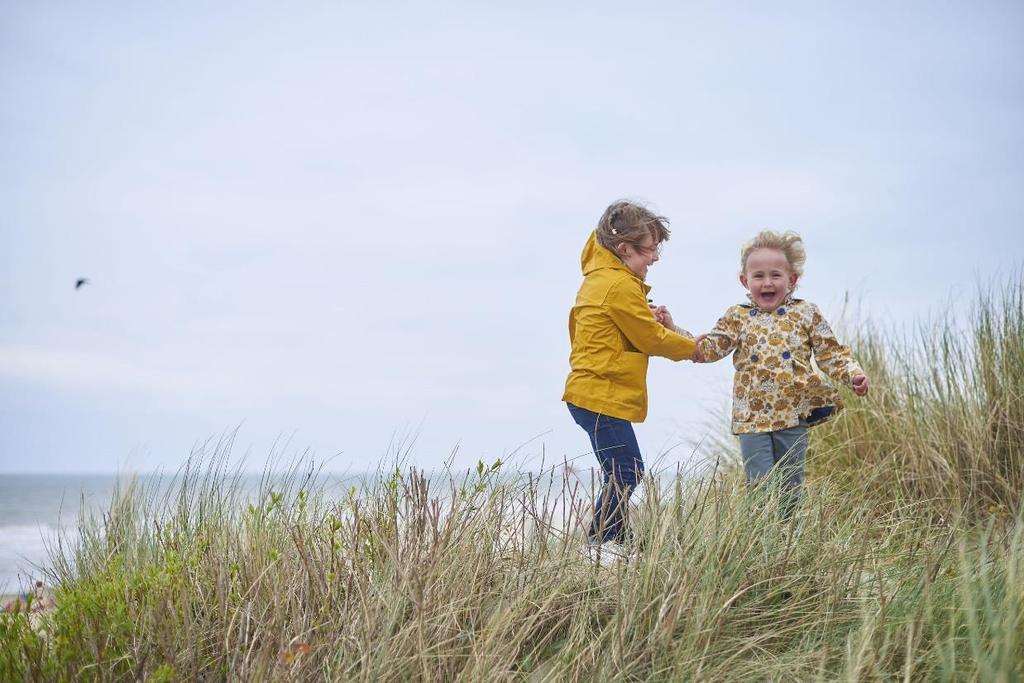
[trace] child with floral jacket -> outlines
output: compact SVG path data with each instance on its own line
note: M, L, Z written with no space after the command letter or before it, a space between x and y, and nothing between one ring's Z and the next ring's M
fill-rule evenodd
M843 407L839 394L812 365L812 357L821 371L837 382L851 386L858 396L868 394L868 379L847 348L839 342L816 305L792 296L806 259L801 238L794 233L762 232L742 247L740 283L748 290L749 303L731 306L708 334L699 340L695 361L714 362L732 353L735 370L733 395L732 432L738 435L748 481L757 482L774 467L780 467L783 487L797 492L803 483L808 428L831 418ZM664 324L674 327L669 316Z

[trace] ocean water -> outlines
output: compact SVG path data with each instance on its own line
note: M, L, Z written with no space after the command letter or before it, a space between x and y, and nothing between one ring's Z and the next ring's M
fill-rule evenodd
M98 475L2 474L0 478L0 595L20 592L37 580L47 580L45 569L60 532L73 539L82 513L100 514L108 509L118 483L117 474ZM558 498L575 485L579 495L594 497L596 473L589 468L578 471L559 470L555 473L533 473L548 505L560 505ZM342 499L353 486L364 490L380 480L377 473L351 474L321 474L311 487L326 501ZM432 472L427 474L432 494L444 498L456 487L474 480L473 472ZM135 478L146 496L163 495L180 482L171 476L140 475ZM240 475L234 484L241 488L241 498L255 499L260 491L263 474ZM522 487L531 474L503 471L499 479L513 487ZM280 481L273 477L270 489L281 490ZM293 479L290 487L293 491L303 484ZM638 494L645 495L642 487Z
M117 481L115 475L69 475L5 474L0 477L0 593L14 593L38 579L44 578L40 568L47 565L47 548L55 542L60 526L74 528L83 506L87 509L102 510L108 506Z
M61 528L73 539L80 517L85 513L100 514L108 509L118 483L118 476L114 474L96 475L4 474L0 476L0 595L17 593L37 580L46 580L44 568L50 565L49 558ZM171 476L138 475L134 478L149 496L155 492L164 493L178 482ZM365 477L326 477L316 485L323 491L339 491L343 483L360 482ZM259 491L262 474L240 475L238 482L246 497L253 496Z

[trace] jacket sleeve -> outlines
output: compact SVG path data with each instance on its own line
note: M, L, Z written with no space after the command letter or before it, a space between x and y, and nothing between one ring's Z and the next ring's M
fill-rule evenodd
M690 359L695 348L695 344L693 340L668 329L656 320L641 289L632 282L624 280L617 283L610 289L606 302L610 317L630 342L640 351L648 355L665 357L675 361Z
M810 340L815 360L819 368L833 380L850 385L853 375L863 372L860 367L853 358L849 348L838 341L830 326L821 313L817 306L811 304L812 310L812 317L810 333Z
M730 308L717 322L713 328L700 343L701 352L706 362L714 362L727 356L735 350L739 343L740 329L739 319L734 308Z

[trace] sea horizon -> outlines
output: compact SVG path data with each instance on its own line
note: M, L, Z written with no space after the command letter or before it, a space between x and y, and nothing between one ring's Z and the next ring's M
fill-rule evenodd
M8 595L20 592L38 580L47 581L45 569L49 563L49 550L56 542L61 530L73 537L83 513L97 514L107 511L117 486L134 481L150 495L155 489L161 496L181 482L183 469L173 471L85 473L0 473L0 594ZM301 467L264 471L196 468L187 472L190 479L215 475L226 482L236 482L245 497L258 493L265 480L271 488L290 488L293 492L312 481L312 489L329 501L344 498L353 487L364 488L391 474L395 464L370 471L317 471L308 479L309 469ZM517 468L515 463L508 463L492 472L486 464L482 470L500 480L552 479L544 487L560 488L565 479L573 480L587 488L595 486L596 464L589 460L547 467L543 471ZM402 468L403 474L413 469L427 477L442 498L451 491L449 482L477 476L477 468L426 468L410 465ZM696 473L670 467L653 471L660 481L672 480L677 474L692 476Z

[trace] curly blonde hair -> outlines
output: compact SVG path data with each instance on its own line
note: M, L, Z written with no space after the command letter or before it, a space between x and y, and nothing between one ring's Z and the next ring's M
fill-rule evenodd
M618 255L617 245L621 243L631 244L635 247L649 234L656 244L667 241L670 235L669 221L666 217L657 215L638 203L627 200L620 200L613 203L606 209L597 226L596 233L598 243Z
M752 239L743 244L740 255L741 263L740 275L745 274L747 261L751 253L758 249L773 249L782 252L787 260L791 271L799 277L802 277L806 260L806 255L802 239L796 232L788 231L781 233L770 230L763 230Z

